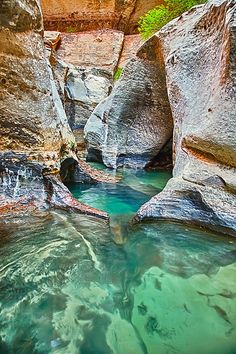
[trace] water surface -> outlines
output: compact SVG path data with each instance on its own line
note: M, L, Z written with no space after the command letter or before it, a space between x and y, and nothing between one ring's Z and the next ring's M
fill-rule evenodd
M200 354L236 354L236 244L234 239L171 223L143 224L132 228L127 222L140 205L161 189L168 178L166 174L148 173L137 171L125 171L123 180L116 186L71 186L73 193L89 204L110 212L112 218L111 227L104 223L93 218L60 212L41 213L32 218L18 219L0 226L0 354L30 354L48 353L67 354Z

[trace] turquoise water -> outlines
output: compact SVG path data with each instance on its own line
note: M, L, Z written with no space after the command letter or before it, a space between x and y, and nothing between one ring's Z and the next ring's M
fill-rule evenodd
M116 186L71 186L73 193L92 205L112 212L111 228L106 223L93 218L60 212L40 213L30 218L12 220L0 226L0 354L31 354L45 353L68 354L210 354L236 354L236 240L171 223L145 224L133 227L127 222L142 202L161 189L168 178L165 174L125 171L123 175L124 179Z

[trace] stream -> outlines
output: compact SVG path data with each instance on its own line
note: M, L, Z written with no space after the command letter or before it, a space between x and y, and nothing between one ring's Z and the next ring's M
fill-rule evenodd
M168 172L152 172L124 170L117 173L123 179L116 185L103 184L93 185L69 184L69 190L82 202L108 212L111 216L110 226L101 220L72 213L40 211L33 216L2 225L0 231L0 354L178 354L236 354L236 240L229 237L215 234L199 228L193 228L169 222L147 223L131 227L130 221L140 206L163 189L170 176Z

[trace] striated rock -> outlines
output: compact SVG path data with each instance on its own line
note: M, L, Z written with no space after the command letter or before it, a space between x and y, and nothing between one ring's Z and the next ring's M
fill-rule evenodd
M167 25L153 37L159 39L163 48L167 78L168 93L174 120L174 178L170 180L163 192L153 198L140 209L137 214L136 220L159 219L169 219L201 225L227 234L236 235L236 122L236 63L235 59L236 39L236 5L234 1L214 0L205 5L197 7Z
M44 22L46 30L53 30L73 32L95 30L106 28L113 29L118 29L123 31L127 34L137 33L138 22L140 17L141 16L154 7L162 3L162 0L130 0L126 1L116 0L78 0L70 1L62 0L59 2L55 0L42 0L42 5L44 17Z
M73 197L65 185L60 181L59 170L54 168L50 170L41 163L29 161L25 154L19 154L5 153L0 155L0 213L2 218L13 216L18 216L28 214L36 214L38 210L59 209L67 211L71 211L101 218L106 220L110 219L106 213L87 206L81 203Z
M124 35L121 31L107 30L102 30L98 31L93 31L81 33L61 33L62 40L61 45L57 52L59 58L64 61L76 67L83 69L91 69L93 68L105 70L113 76L114 71L118 63L122 48L124 39Z
M0 64L1 68L0 79L1 84L0 89L0 184L1 198L0 202L1 216L3 217L13 213L30 213L43 208L59 208L97 216L106 219L108 218L107 214L83 205L73 198L68 189L60 182L60 178L53 177L52 174L59 175L60 161L66 155L76 157L72 148L75 143L74 137L68 123L67 118L54 81L50 66L45 57L42 34L42 17L38 1L26 1L12 0L1 2L0 29Z
M66 158L61 164L61 170L60 172L62 180L66 183L70 182L85 183L93 184L100 183L108 183L113 184L117 182L119 178L116 178L110 175L100 171L93 168L84 161L80 159L76 160L72 158Z
M24 151L31 155L33 159L38 160L42 159L47 161L49 155L53 155L52 159L57 160L59 156L61 145L67 141L74 140L72 133L68 125L67 119L60 100L47 62L44 56L44 51L43 40L40 34L30 30L38 23L37 31L39 32L43 29L38 25L42 23L37 0L32 2L29 7L23 6L23 2L13 1L9 1L2 4L5 12L11 14L13 20L9 27L5 27L5 20L3 21L1 16L0 43L1 52L0 61L1 70L0 77L1 84L0 91L0 151ZM12 13L15 4L19 11L18 17ZM27 16L32 17L32 24L29 20L28 28L25 23ZM14 32L10 30L15 22ZM21 27L21 21L24 22ZM24 11L27 13L23 16Z
M85 136L88 146L88 160L94 160L95 155L102 159L105 165L114 168L126 165L134 167L143 167L159 153L163 147L172 136L173 122L167 92L166 85L165 70L161 47L158 41L154 36L153 39L143 45L137 54L135 59L130 60L125 69L120 79L117 83L111 95L96 108L85 127Z

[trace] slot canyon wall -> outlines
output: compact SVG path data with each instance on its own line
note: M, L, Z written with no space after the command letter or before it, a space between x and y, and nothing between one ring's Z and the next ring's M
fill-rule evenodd
M234 1L211 0L205 5L197 6L168 24L142 45L135 57L127 64L121 78L115 86L111 95L97 106L87 123L85 129L88 151L92 159L100 158L107 166L114 168L121 166L143 167L159 153L173 134L173 177L168 183L163 192L154 197L139 210L136 216L135 221L154 220L172 220L204 226L231 235L236 235L236 169L236 74L236 5Z
M139 18L152 8L162 3L162 0L92 0L75 0L71 1L61 0L42 0L42 7L44 15L45 30L55 30L64 32L68 31L69 32L86 31L104 29L114 29L122 31L126 34L130 34L137 33L137 30Z
M138 211L136 220L173 220L206 226L217 231L236 236L236 119L236 5L234 1L215 1L210 2L204 6L196 7L167 25L144 45L143 50L148 51L159 38L163 52L167 77L167 87L174 123L174 167L173 176L162 193L154 197Z
M42 13L40 7L39 1L21 1L15 0L7 1L3 0L0 5L0 64L1 68L0 79L1 84L0 89L0 184L1 193L0 202L1 216L21 213L27 211L33 211L51 206L63 209L67 209L98 216L107 219L106 213L100 212L83 205L73 198L66 187L60 181L59 172L61 160L69 156L77 161L74 151L71 147L75 141L74 136L69 126L68 121L56 88L51 69L44 52Z

